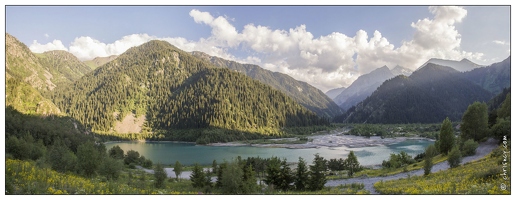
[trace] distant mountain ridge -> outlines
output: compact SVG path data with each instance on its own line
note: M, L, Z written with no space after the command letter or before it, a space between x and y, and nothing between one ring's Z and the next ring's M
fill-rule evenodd
M461 119L462 113L466 110L467 106L475 101L487 101L494 95L479 86L466 79L463 74L450 67L429 63L422 68L414 72L409 77L401 75L386 81L370 96L355 106L351 108L342 116L335 118L336 122L355 123L440 123L444 118L448 117L453 121L457 121Z
M90 67L93 70L117 58L119 56L117 55L110 55L112 56L104 57L97 57L92 60L84 61L83 63Z
M195 51L190 54L210 62L216 66L223 67L242 73L252 78L270 86L281 91L299 103L320 116L330 119L343 113L343 111L328 97L324 93L318 89L305 82L299 81L285 74L274 72L264 69L257 65L249 64L243 64L233 61L226 60L218 57L212 56L202 52Z
M334 99L336 97L346 89L346 87L342 87L338 88L332 89L326 92L325 94L332 99Z
M411 75L413 71L411 70L398 65L396 66L392 69L391 68L391 73L396 76L399 75L409 76Z
M465 58L460 61L448 60L444 59L432 58L426 62L419 68L416 71L422 68L428 64L428 63L432 63L437 65L446 66L450 67L460 72L463 72L470 71L476 68L482 67L484 66L475 63Z
M382 66L384 67L378 68L367 74L365 74L357 78L352 84L333 99L342 109L346 111L350 108L366 98L370 95L385 81L395 76L387 66ZM396 73L400 73L403 71L401 67L398 67L398 71L400 71Z
M39 58L39 60L42 66L52 74L52 82L58 87L62 87L71 84L86 74L92 71L92 69L82 62L76 57L72 54L66 51L58 50L49 51L42 53L38 53L34 54Z

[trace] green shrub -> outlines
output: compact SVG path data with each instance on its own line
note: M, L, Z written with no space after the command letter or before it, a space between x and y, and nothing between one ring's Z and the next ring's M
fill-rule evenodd
M468 139L468 140L464 142L462 149L462 154L465 156L475 155L476 151L477 148L479 144L472 139Z
M450 167L453 168L458 167L460 164L462 157L461 153L457 146L455 146L451 151L448 156L448 162Z

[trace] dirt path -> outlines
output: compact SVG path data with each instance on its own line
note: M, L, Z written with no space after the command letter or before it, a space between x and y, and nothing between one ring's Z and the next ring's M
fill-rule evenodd
M383 177L359 178L344 179L338 180L329 180L324 186L337 186L343 184L359 183L363 183L365 187L364 189L368 190L372 194L378 194L372 185L377 182L382 180L384 181L393 180L403 178L410 176L418 176L424 174L424 169L419 169L421 170L416 170ZM482 158L488 154L498 146L495 139L491 138L485 142L480 144L476 151L476 155L465 157L463 158L461 164L473 161ZM432 174L439 171L448 169L449 167L447 162L436 163L432 168Z

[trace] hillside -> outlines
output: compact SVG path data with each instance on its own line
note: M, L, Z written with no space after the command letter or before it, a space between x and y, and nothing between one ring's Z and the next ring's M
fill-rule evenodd
M21 81L14 78L8 78L6 81L6 85L5 89L6 95L6 106L11 106L16 110L21 113L27 114L48 115L58 115L62 114L55 104L51 101L45 98L35 89L26 83Z
M475 70L469 71L464 73L464 77L469 80L494 94L497 94L503 91L504 88L510 87L511 83L510 75L511 73L511 65L510 56L501 62L495 63L489 66L473 69Z
M433 64L429 64L408 77L401 75L384 82L374 93L356 106L348 110L346 114L335 120L350 123L439 123L448 116L453 122L460 120L468 105L476 101L488 101L493 95L479 86L463 78L460 73L449 67L441 66Z
M265 134L278 133L282 126L299 126L323 124L327 123L308 110L280 92L242 74L225 69L217 68L205 61L197 58L163 41L151 41L140 46L131 48L112 61L98 68L85 76L70 86L56 91L53 98L57 105L73 117L97 131L108 132L114 132L114 124L129 115L133 115L138 118L144 115L146 120L142 132L174 129L219 128L227 130L237 130Z
M53 76L48 69L45 69L41 64L38 57L33 54L26 45L22 43L10 34L6 33L5 36L6 41L5 52L6 59L5 62L6 69L5 70L6 75L6 79L13 78L23 81L36 89L41 93L45 93L53 90L56 86L52 80Z
M39 59L42 66L52 74L52 78L51 81L58 87L62 87L70 84L77 80L92 70L92 69L79 60L72 54L68 52L59 50L49 51L39 54L35 54Z
M190 54L210 62L216 66L223 67L239 72L281 91L293 99L300 104L322 117L328 118L332 118L343 113L341 109L328 97L323 92L307 83L306 82L298 81L288 75L263 69L257 65L247 64L243 64L208 55L202 52L195 52L195 51Z

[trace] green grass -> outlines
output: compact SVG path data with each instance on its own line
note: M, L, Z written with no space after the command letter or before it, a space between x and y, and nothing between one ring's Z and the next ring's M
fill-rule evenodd
M504 181L502 163L503 156L492 154L480 160L476 161L454 168L433 173L427 176L414 176L397 180L385 181L381 181L374 184L375 189L382 194L511 194L510 179ZM507 177L510 177L510 160L507 166ZM500 188L502 184L506 186L505 190Z

